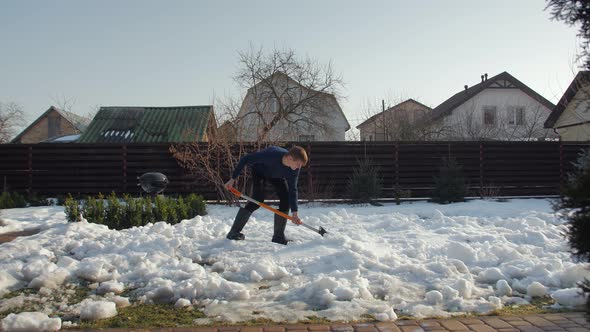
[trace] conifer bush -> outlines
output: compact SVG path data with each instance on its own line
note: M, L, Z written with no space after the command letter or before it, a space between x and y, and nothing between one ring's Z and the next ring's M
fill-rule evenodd
M590 158L590 148L580 153L574 165L574 169L568 176L567 182L562 189L562 194L559 201L554 207L555 210L562 212L562 217L566 219L567 225L566 236L573 255L577 258L590 263ZM590 281L587 279L580 285L586 294L590 292ZM589 296L588 308L590 309L590 298Z
M16 192L2 192L0 195L0 209L23 208L29 206L41 206L50 205L48 200L45 198L40 198L35 194L28 195L26 198L23 194Z
M81 211L79 202L73 198L71 194L70 195L69 193L64 202L64 207L66 215L68 222L75 222L80 221L80 213Z
M101 194L96 197L89 196L83 201L74 200L70 194L66 199L64 205L68 222L80 221L80 213L90 222L104 224L113 229L124 229L156 222L163 221L173 224L177 223L184 219L190 219L197 215L206 215L206 205L202 196L193 194L186 197L171 198L162 196L137 198L132 197L128 194L124 194L120 199L114 193L112 193L107 197Z
M15 205L10 193L8 192L2 192L2 193L0 196L0 209L4 209L13 208L15 207Z
M348 182L347 190L351 199L355 202L362 203L368 203L377 198L380 197L382 190L382 178L379 173L379 168L375 166L372 160L368 159L364 159L362 160L358 160L358 165L354 170Z
M444 204L456 202L463 202L467 193L467 188L464 177L462 172L462 168L453 157L442 156L441 161L441 165L439 169L439 175L435 179L435 186L433 192L432 200L439 203Z

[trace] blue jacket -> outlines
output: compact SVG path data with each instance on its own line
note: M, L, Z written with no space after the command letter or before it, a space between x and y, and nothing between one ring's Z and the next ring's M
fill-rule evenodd
M298 208L297 204L298 198L298 194L297 185L300 169L294 170L287 166L283 165L282 159L288 151L286 149L279 147L273 146L266 149L253 153L248 154L241 158L232 175L232 179L236 179L240 174L246 164L252 169L252 171L260 176L268 178L282 178L287 181L289 196L289 201L290 207L293 212L297 212Z

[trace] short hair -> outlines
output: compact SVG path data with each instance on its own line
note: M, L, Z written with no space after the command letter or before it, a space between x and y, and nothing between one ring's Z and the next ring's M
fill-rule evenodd
M302 166L305 166L308 162L308 157L306 152L304 148L300 146L294 146L287 152L286 156L290 156L294 159L303 163Z

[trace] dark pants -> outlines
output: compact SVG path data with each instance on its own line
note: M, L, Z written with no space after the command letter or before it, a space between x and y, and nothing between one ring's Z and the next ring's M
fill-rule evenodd
M266 183L270 183L274 188L280 200L279 205L279 210L287 214L289 213L289 200L288 191L287 187L286 180L281 178L266 178L254 173L253 176L253 191L252 198L260 202L264 202L265 198L265 187ZM258 205L251 202L248 202L244 208L249 211L253 212L260 207Z

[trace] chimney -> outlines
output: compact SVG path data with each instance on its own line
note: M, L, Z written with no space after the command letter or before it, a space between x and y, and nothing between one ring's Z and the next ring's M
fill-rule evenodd
M464 85L464 89L467 90L468 89L468 85Z
M488 73L485 73L484 75L486 82L488 78Z
M481 81L484 82L484 75L481 75Z

